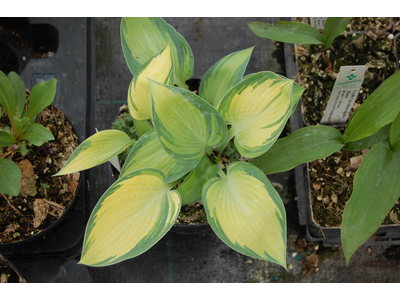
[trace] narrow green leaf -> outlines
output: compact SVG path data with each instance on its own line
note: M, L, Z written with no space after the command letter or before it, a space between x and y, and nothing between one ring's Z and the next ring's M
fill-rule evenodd
M137 73L130 83L128 94L128 101L129 111L133 118L139 120L147 120L152 118L151 109L151 100L149 79L166 84L172 84L172 78L173 64L169 44L164 49L152 57L142 65L138 69Z
M0 147L6 147L17 143L17 142L14 137L9 134L8 132L4 131L0 131Z
M13 196L18 196L20 191L22 177L21 172L17 165L13 161L6 159L0 158L0 191L1 193Z
M261 22L248 22L247 24L254 33L259 37L271 39L276 41L295 44L322 44L323 42L322 36L317 29L307 24L302 23L298 22L286 21L279 21L279 22L272 24Z
M199 89L199 96L216 108L218 104L223 97L231 88L242 80L245 70L247 66L254 47L252 47L247 49L230 54L221 59L216 63L207 71L202 80Z
M358 109L356 114L348 125L345 131L344 136L346 143L362 139L375 133L384 126L392 122L396 117L400 110L400 90L399 86L400 78L400 71L397 71L383 82L364 102Z
M175 181L191 171L196 166L197 162L188 164L179 162L170 157L163 148L154 130L152 130L141 137L135 144L131 150L125 162L120 175L121 177L133 171L144 168L156 168L162 171L166 176L166 181L167 183Z
M369 136L362 139L347 143L345 147L343 148L346 150L352 151L356 151L366 149L371 147L379 142L380 142L389 137L390 133L391 123L390 123L381 128L381 129L372 135Z
M15 92L16 98L16 106L15 115L16 117L21 118L22 114L24 110L26 99L26 90L25 85L23 81L18 74L14 72L10 72L7 76Z
M41 111L52 103L56 94L56 89L57 79L54 78L47 82L40 82L35 85L32 90L30 96L26 117L30 119L37 115Z
M36 124L32 124L20 137L20 140L25 140L29 141L29 143L37 146L41 146L44 143L51 140L54 140L54 137L50 131L48 130L43 126L39 124L35 123Z
M235 138L234 142L237 149L244 157L252 158L260 155L267 151L279 136L292 112L293 108L292 89L294 81L283 78L271 72L259 72L248 77L233 87L224 97L218 106L218 110L224 118L228 124L232 125L231 130Z
M13 118L16 114L16 102L17 104L16 95L14 89L7 76L1 70L0 73L0 103L3 107L5 110L9 118L11 123L13 123Z
M165 177L163 173L156 169L147 168L135 171L119 179L105 192L95 207L87 224L80 263L91 266L107 266L138 256L150 248L166 234L173 225L178 216L181 205L180 195L175 191L170 191L172 186L164 183Z
M152 56L156 54L168 44L170 44L174 68L174 83L183 88L187 87L184 82L192 77L194 65L193 54L189 45L183 37L170 25L161 18L127 18L123 17L121 23L121 40L123 52L128 66L132 74L136 76L137 69Z
M64 166L55 176L58 176L73 173L91 168L106 162L116 156L134 143L127 134L119 130L109 129L111 130L106 130L96 133L87 139L77 147Z
M198 163L205 153L211 146L217 146L223 142L225 138L227 127L225 121L215 108L195 94L189 91L179 88L162 84L150 80L153 107L152 108L154 127L161 143L166 152L174 159L183 163Z
M222 241L235 250L245 255L274 262L286 268L286 216L283 203L278 194L265 175L257 168L249 163L241 162L234 162L229 167L226 176L222 174L222 178L212 178L204 185L202 198L208 221L212 229Z
M317 126L309 126L297 130L285 138L278 139L268 151L261 156L251 159L250 162L266 174L271 174L290 170L300 164L323 158L339 150L344 146L342 134L337 129L327 126L319 125Z
M137 120L133 118L133 120L135 128L137 131L141 136L150 131L154 129L152 125L150 124L148 120Z
M342 223L341 236L343 249L347 263L357 248L365 242L378 228L387 214L400 196L400 185L398 184L400 179L400 150L391 150L389 141L388 139L377 144L368 151L356 173L354 180L354 187L353 192L344 210Z
M352 17L328 17L325 24L324 29L322 36L323 44L325 49L328 49L331 45L334 39L338 36L344 33L345 30L351 18Z
M217 171L218 165L212 163L205 155L196 167L191 172L184 182L179 186L177 190L180 194L182 199L182 204L189 204L201 201L202 199L202 191L203 187L208 180L212 178L217 176Z
M390 141L392 148L396 150L399 149L400 149L400 112L392 123L390 129Z

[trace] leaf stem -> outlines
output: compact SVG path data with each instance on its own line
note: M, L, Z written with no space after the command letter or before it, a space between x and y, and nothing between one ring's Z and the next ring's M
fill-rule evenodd
M228 130L227 135L225 141L219 146L214 149L216 152L221 153L229 142L235 135L235 130L234 132L233 127L232 127Z
M226 177L226 174L225 173L219 165L218 167L218 171L217 172L219 176L223 179L227 178Z

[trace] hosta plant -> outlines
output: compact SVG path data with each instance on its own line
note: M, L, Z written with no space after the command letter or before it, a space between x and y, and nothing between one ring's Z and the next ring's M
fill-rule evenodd
M34 86L30 94L28 106L25 111L26 95L26 91L24 83L20 77L14 72L10 72L7 76L0 70L0 105L5 111L10 121L11 127L0 128L0 149L14 144L18 146L22 155L26 155L29 151L26 146L26 141L33 145L40 146L44 143L50 140L54 140L52 133L43 126L39 124L35 123L37 114L51 104L54 99L56 92L56 79L52 79L48 82L41 82ZM9 159L0 158L0 193L17 196L20 191L22 175L20 170L16 164Z
M185 83L192 76L194 63L191 49L183 37L161 18L123 18L121 24L121 36L123 52L128 66L133 76L128 92L128 106L137 130L141 136L137 142L132 141L124 132L112 129L99 132L91 136L78 147L58 175L66 174L87 169L108 161L128 147L133 146L124 164L119 178L102 196L95 207L87 224L80 263L92 266L106 266L137 256L150 248L168 232L177 219L181 205L202 201L211 227L220 239L235 250L249 256L274 262L286 268L286 216L282 200L263 172L252 164L244 161L233 162L227 169L223 169L219 155L233 138L236 148L243 157L254 158L266 153L276 141L296 106L303 91L294 81L267 71L243 76L253 48L242 50L226 56L214 64L204 75L197 95L189 91Z
M364 157L355 175L352 194L345 207L341 227L341 237L343 249L347 263L357 248L370 238L382 223L383 220L400 196L400 141L400 70L383 82L364 102L355 112L350 119L343 134L338 130L332 127L320 125L307 127L297 130L290 135L277 141L268 152L259 157L252 160L253 164L257 166L266 174L289 170L297 165L326 157L341 149L349 151L354 151L371 148Z

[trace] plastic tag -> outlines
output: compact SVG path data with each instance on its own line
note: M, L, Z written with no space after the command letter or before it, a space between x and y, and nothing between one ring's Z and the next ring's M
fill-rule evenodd
M318 30L323 30L327 19L327 17L310 17L310 25L317 29Z
M364 65L360 66L342 66L332 91L322 118L320 124L339 125L345 125L359 92L364 79L364 75L368 67Z

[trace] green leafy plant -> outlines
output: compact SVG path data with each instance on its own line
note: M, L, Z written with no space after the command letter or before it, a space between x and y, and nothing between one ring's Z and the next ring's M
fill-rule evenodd
M326 157L341 149L349 151L356 151L372 147L364 157L362 162L355 175L352 194L344 209L341 227L341 237L343 249L347 263L358 247L371 237L400 196L400 189L397 183L400 179L399 142L398 138L400 134L399 120L400 102L400 71L387 79L372 93L352 116L349 121L343 135L337 129L326 126L309 126L295 131L288 137L279 140L263 155L250 161L257 166L266 174L290 170L297 165ZM297 22L280 22L271 25L259 22L249 22L248 25L253 31L258 36L283 42L301 44L322 44L325 49L329 48L335 38L344 31L350 18L328 18L322 35L314 28L309 25Z
M268 151L278 138L289 118L293 113L303 91L294 81L268 71L264 71L243 77L253 48L242 50L228 55L214 64L204 75L197 95L189 91L185 83L192 76L194 63L192 51L183 37L161 18L123 18L121 22L121 36L123 52L128 66L133 76L128 93L128 108L140 137L136 143L124 132L112 129L99 132L86 139L75 151L57 176L87 169L108 161L129 147L133 146L121 171L119 179L105 192L96 205L87 224L80 263L93 266L107 266L136 256L146 251L165 235L174 224L182 205L202 201L211 227L220 239L236 251L249 256L274 262L286 268L286 215L282 200L263 172L252 164L244 161L235 161L224 171L219 156L233 138L236 149L245 158L257 157Z
M19 146L22 155L26 155L29 151L26 146L26 141L33 145L40 146L44 143L50 140L54 140L53 135L42 125L35 123L37 114L53 102L56 91L56 79L52 79L48 82L41 82L34 86L30 94L28 106L25 111L26 95L26 91L24 83L20 77L14 72L10 72L7 76L0 70L0 104L4 109L10 121L11 127L0 128L0 147L2 148L15 144ZM17 165L13 162L6 159L0 158L0 192L9 195L16 196L19 194L21 183L21 173Z
M348 23L351 18L349 17L328 17L325 24L324 29L322 34L316 29L310 25L293 21L282 21L272 24L261 22L249 22L247 23L250 28L257 36L270 39L281 42L297 44L322 44L325 49L329 48L335 38L344 32Z
M266 174L290 170L297 165L326 157L341 149L355 151L372 147L364 157L360 166L356 172L354 180L353 192L345 207L341 227L341 237L343 249L347 263L358 247L371 237L381 224L383 220L400 196L400 188L398 183L400 179L400 86L400 70L383 82L365 101L351 117L343 134L335 128L321 125L305 127L295 131L289 136L279 140L271 147L269 151L257 158L250 161Z

